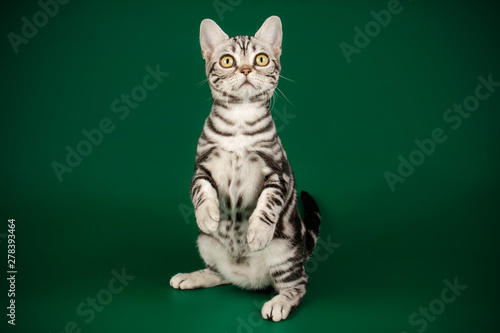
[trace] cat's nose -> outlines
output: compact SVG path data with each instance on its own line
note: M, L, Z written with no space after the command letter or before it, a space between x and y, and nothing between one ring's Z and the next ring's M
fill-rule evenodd
M246 77L251 71L251 69L249 68L244 68L241 70L241 74L242 72Z

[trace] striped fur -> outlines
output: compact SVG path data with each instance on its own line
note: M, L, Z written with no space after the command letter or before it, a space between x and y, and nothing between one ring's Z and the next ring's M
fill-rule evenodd
M318 207L310 195L305 192L301 195L305 212L305 221L300 218L297 207L297 196L294 177L271 115L269 101L278 83L280 70L281 38L281 23L278 17L270 17L254 37L242 36L230 38L211 20L203 20L201 28L200 39L203 55L206 61L206 73L214 101L211 111L205 122L197 147L194 176L191 183L191 195L199 228L198 247L206 266L204 270L174 276L170 283L174 288L183 289L203 288L229 283L248 289L259 289L273 286L279 293L262 307L263 318L278 321L285 319L299 304L306 291L307 281L304 266L314 249L318 237L320 218ZM234 59L234 66L227 68L222 67L221 59L228 55ZM258 54L265 54L269 60L265 66L258 66L255 59Z

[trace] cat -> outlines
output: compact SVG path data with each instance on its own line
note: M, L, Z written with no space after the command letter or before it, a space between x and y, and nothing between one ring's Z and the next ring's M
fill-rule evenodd
M309 194L303 191L301 197L304 207L304 222L300 218L297 207L297 196L294 177L270 112L270 101L279 80L282 33L281 19L276 16L270 16L254 36L240 36L229 38L214 21L207 19L203 20L200 27L200 40L202 55L206 62L206 72L213 99L213 105L198 142L195 163L195 173L191 183L191 195L197 223L200 230L197 242L200 254L207 268L191 273L180 273L171 278L170 285L177 289L206 288L230 283L245 289L261 289L272 286L278 294L262 306L263 319L282 321L298 306L306 292L307 280L304 267L315 247L319 233L320 217L318 206Z

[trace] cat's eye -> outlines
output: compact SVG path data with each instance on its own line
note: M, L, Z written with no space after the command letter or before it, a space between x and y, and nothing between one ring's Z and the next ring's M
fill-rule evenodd
M235 64L234 58L233 57L229 55L224 55L220 60L220 65L225 68L229 68L234 66Z
M269 59L267 55L263 54L258 54L255 59L255 64L259 66L265 66L269 63Z

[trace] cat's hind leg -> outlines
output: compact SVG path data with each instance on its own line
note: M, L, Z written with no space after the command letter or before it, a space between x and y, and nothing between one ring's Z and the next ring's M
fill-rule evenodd
M171 286L176 289L190 289L207 288L230 283L226 281L221 277L210 269L206 268L206 269L201 270L190 273L179 273L172 277L170 281Z
M271 320L277 322L286 319L291 312L299 305L306 292L307 282L307 277L304 271L304 266L300 263L297 265L286 268L282 267L275 268L271 270L271 275L274 281L276 290L278 290L279 294L275 296L269 301L264 304L261 311L263 319Z

